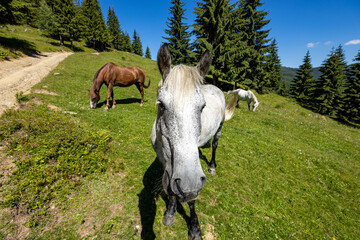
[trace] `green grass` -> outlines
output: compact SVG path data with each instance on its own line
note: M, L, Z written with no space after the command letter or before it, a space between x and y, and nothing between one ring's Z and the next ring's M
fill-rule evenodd
M360 183L360 130L342 125L332 120L313 113L301 107L293 101L274 94L258 95L260 104L256 112L249 112L245 102L241 102L232 119L224 124L217 152L217 176L210 176L206 171L207 167L205 161L201 162L208 181L200 194L196 205L204 239L245 239L356 239L360 234L360 211L359 207ZM165 210L165 201L159 196L161 167L154 161L156 156L149 140L152 125L156 115L155 101L157 85L160 78L156 62L123 52L111 52L98 55L87 53L77 53L70 56L34 88L44 88L59 95L31 94L45 103L76 114L71 116L65 113L48 111L50 115L59 115L59 120L48 119L50 125L55 120L55 126L71 121L74 133L63 133L70 136L78 135L77 124L87 133L93 132L95 136L105 131L112 138L105 156L109 164L104 171L89 172L87 177L80 177L81 184L72 190L66 199L55 193L43 208L46 212L33 211L29 213L37 221L27 239L141 239L141 229L145 239L187 239L187 227L184 219L178 212L174 226L167 227L162 224L162 217ZM137 66L143 69L151 80L150 88L145 90L145 105L140 107L140 95L135 86L127 88L113 88L117 103L116 108L104 111L107 88L101 88L101 99L98 108L90 110L86 89L90 88L93 76L100 67L110 61L123 66ZM20 230L9 222L10 217L3 208L0 217L1 237ZM17 139L21 132L16 124L12 130L2 130L3 142ZM56 136L38 132L38 138L51 142L56 142ZM202 149L203 154L210 160L212 149ZM11 113L12 121L21 123L26 120L17 120L17 113ZM30 161L28 152L25 148L22 157ZM0 119L3 125L9 120L6 115ZM35 110L23 110L26 117ZM184 210L188 215L188 208L184 204ZM38 156L47 155L39 151ZM14 134L3 134L10 131Z
M42 31L32 27L24 25L2 25L0 28L0 60L15 58L25 55L31 56L36 55L40 52L66 51L87 52L95 52L94 50L87 48L83 42L78 42L74 41L72 49L69 41L65 41L64 46L60 46L59 41L46 36Z

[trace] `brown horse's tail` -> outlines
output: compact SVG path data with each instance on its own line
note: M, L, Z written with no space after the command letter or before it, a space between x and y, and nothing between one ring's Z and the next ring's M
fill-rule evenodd
M235 110L236 105L239 97L237 93L238 92L234 93L230 101L226 106L225 113L225 121L227 121L231 119Z
M150 77L149 80L148 85L145 85L145 79L144 82L144 88L148 88L150 85Z

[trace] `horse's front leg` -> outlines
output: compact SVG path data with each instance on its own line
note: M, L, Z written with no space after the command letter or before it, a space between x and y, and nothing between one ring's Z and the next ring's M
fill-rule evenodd
M163 224L167 226L169 226L173 225L175 219L176 209L177 202L176 198L177 197L173 194L169 196L169 201L166 212L165 213L163 219Z
M110 97L112 96L113 86L114 85L110 84L109 83L108 88L107 101L106 106L104 110L107 111L110 105Z
M116 104L116 102L114 96L113 90L111 91L112 105L113 110L114 109Z
M195 211L195 200L189 202L188 203L190 210L190 218L188 222L188 240L201 240L201 231L197 215Z
M209 164L209 168L208 171L211 175L215 175L216 173L216 163L215 159L216 155L216 150L218 145L218 141L221 135L221 131L223 123L221 123L219 128L214 137L212 143L212 156L211 160Z

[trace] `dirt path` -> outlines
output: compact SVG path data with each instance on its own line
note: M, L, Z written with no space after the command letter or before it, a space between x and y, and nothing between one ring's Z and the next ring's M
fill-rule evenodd
M9 61L0 61L0 115L7 109L12 107L16 105L16 101L15 94L21 91L25 93L30 91L31 87L39 82L53 69L63 60L68 56L72 54L71 52L51 52L49 53L42 53L34 57L22 57L22 58Z

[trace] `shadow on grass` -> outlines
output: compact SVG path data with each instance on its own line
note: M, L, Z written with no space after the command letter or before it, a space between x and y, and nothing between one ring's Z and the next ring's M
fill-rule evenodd
M28 41L15 38L0 37L0 43L4 48L9 50L10 51L20 51L24 54L30 56L35 57L40 55L34 44Z
M156 238L153 228L154 223L156 214L156 200L160 195L165 202L167 207L169 201L168 196L164 192L162 186L162 177L164 170L159 160L155 159L145 173L143 179L143 183L144 187L139 195L139 202L138 206L140 211L142 228L141 239L152 240ZM182 205L178 203L177 206L177 211L185 220L188 224L190 218L187 216L185 211Z
M128 104L139 103L139 104L141 103L141 99L135 98L126 98L124 99L116 100L116 105L121 104L121 105ZM106 105L106 100L102 101L104 102L100 102L97 104L97 108L101 108L101 107ZM112 105L112 101L110 101L110 108ZM148 100L144 100L144 105L147 101Z
M66 43L65 42L63 46L70 49L75 52L84 52L84 49L80 47L75 46L75 43L73 43L73 45ZM60 44L59 40L58 42L50 42L50 44L57 47L61 47Z

